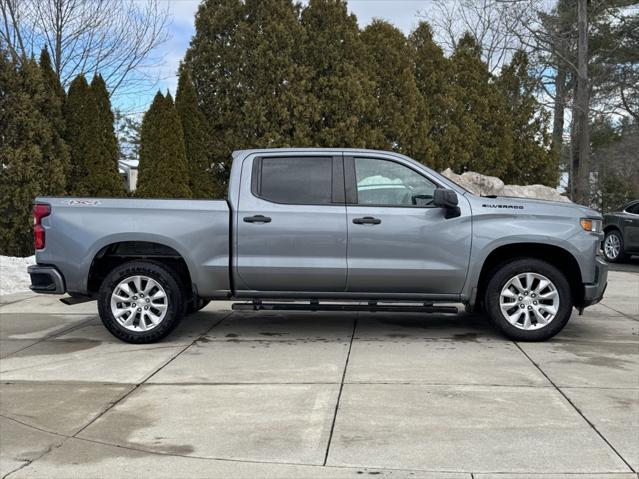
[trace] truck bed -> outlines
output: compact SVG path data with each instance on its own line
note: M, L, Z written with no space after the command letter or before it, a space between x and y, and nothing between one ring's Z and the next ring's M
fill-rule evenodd
M230 225L230 211L226 200L191 200L83 198L38 197L35 202L51 205L51 213L42 220L46 236L46 248L37 251L37 263L41 265L54 264L62 274L66 283L66 289L71 293L86 294L90 266L95 259L111 245L124 241L134 248L133 242L155 243L173 249L184 259L192 276L192 282L202 296L213 297L226 295L230 289L229 271Z

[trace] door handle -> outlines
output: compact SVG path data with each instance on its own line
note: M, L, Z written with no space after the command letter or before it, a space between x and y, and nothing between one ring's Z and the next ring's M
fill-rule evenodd
M256 215L254 216L245 217L244 216L243 221L249 223L270 223L272 218L261 215Z
M355 224L367 224L376 225L381 223L381 219L376 218L368 216L367 217L359 218L355 218L351 221Z

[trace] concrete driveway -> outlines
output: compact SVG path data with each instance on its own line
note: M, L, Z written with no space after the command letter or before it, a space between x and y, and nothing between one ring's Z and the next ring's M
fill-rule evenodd
M129 345L111 338L97 318L94 302L67 308L54 297L19 295L4 297L0 312L0 473L11 478L98 477L136 478L217 477L247 478L262 477L362 477L367 476L467 478L553 476L636 478L639 467L639 273L611 272L606 299L580 317L575 314L564 332L547 343L515 343L498 336L484 318L470 315L421 317L417 315L374 313L230 313L230 303L218 303L186 319L166 341L152 345Z

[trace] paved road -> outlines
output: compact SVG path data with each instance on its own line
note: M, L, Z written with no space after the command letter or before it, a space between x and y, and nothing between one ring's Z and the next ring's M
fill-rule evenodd
M52 297L6 296L0 310L0 475L12 478L97 477L140 478L211 477L339 477L350 478L374 475L398 477L499 478L569 473L575 478L595 477L634 478L639 467L639 274L612 272L606 300L572 320L560 336L547 343L515 343L499 337L482 317L468 315L421 317L399 314L231 313L226 302L187 318L167 341L153 345L129 345L114 340L100 325L93 302L67 308Z

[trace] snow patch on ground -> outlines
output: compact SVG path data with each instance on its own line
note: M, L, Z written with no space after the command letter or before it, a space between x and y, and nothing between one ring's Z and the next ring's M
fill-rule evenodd
M32 256L24 258L20 257L0 256L0 295L29 291L30 278L27 272L27 267L35 263L35 256Z

